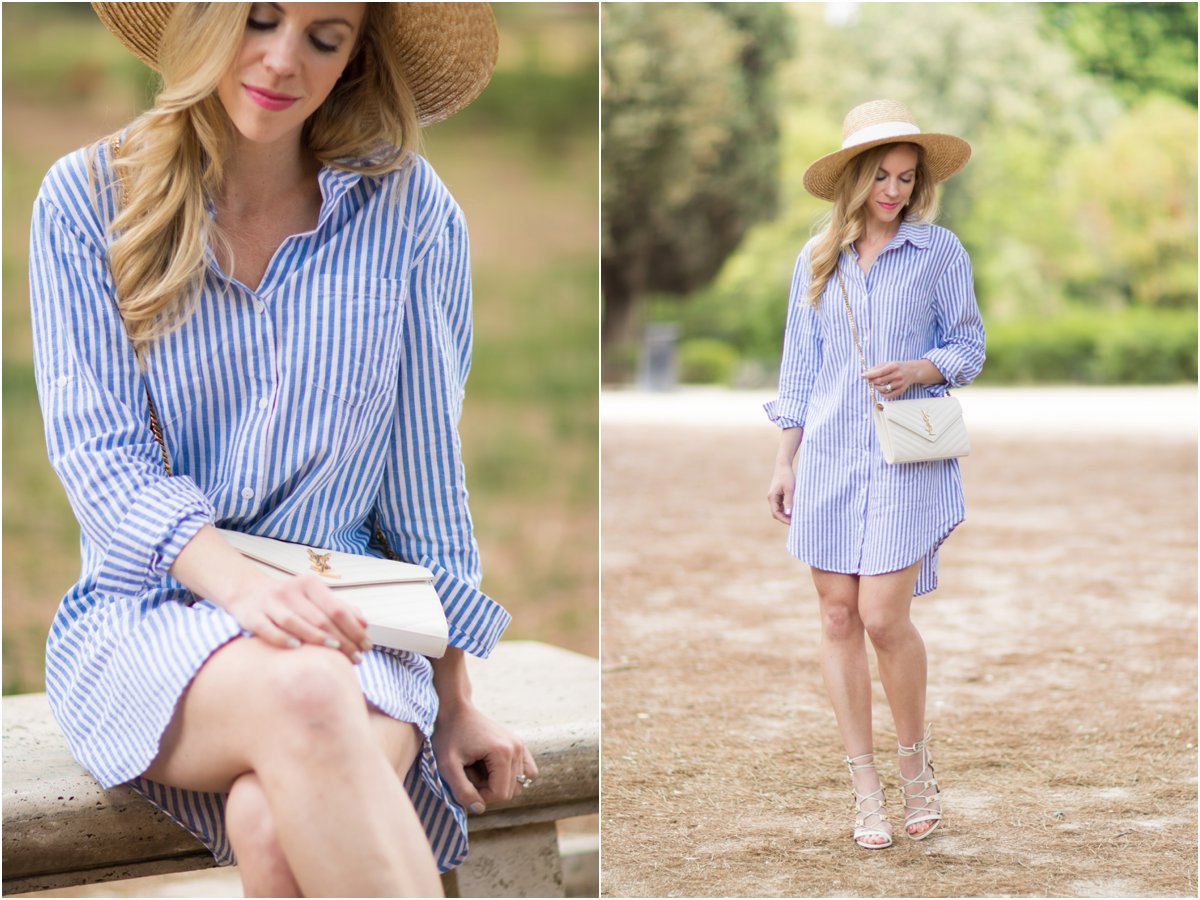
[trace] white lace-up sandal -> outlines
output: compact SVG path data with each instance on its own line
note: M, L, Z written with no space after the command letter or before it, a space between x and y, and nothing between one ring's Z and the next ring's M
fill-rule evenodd
M893 841L891 833L883 828L884 823L889 825L882 784L877 790L861 796L852 785L852 791L855 799L856 815L853 837L856 844L865 849L881 849L891 846ZM851 758L846 756L845 760L853 780L854 772L861 769L875 769L872 752ZM880 842L870 842L865 839L869 837L881 837L886 840ZM875 804L874 809L866 810L865 805L871 802ZM870 758L871 762L861 762Z
M905 778L901 773L901 778L905 812L904 825L905 834L912 840L922 840L930 836L938 827L942 819L942 812L940 808L940 794L928 750L928 744L931 739L931 726L927 724L923 738L910 746L898 744L898 753L901 758L921 754L922 768L914 778ZM924 822L932 822L929 828L919 834L914 835L908 829L912 826ZM939 803L939 809L931 808L933 803Z

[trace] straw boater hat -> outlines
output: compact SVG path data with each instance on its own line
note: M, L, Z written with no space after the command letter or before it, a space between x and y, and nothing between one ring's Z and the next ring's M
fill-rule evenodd
M909 109L903 103L887 100L875 100L856 106L844 117L842 149L818 159L805 172L803 183L809 193L822 199L832 200L837 182L852 159L868 149L887 143L904 142L920 145L925 151L925 164L934 183L948 179L963 168L971 155L970 145L960 138L948 134L922 133Z
M414 96L420 125L426 125L443 120L468 105L482 92L494 71L498 50L498 36L494 16L488 3L440 3L396 3L399 10L392 40L409 88ZM103 23L122 43L145 63L157 70L157 57L160 39L169 18L177 4L165 2L93 2L93 7Z

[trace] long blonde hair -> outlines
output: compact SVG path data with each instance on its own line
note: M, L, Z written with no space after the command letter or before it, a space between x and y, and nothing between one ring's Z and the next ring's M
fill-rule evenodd
M237 58L251 3L188 3L174 12L163 35L158 56L163 85L152 108L132 123L121 138L119 154L113 164L121 197L120 211L111 224L108 256L125 328L140 360L154 341L183 324L195 310L207 267L207 250L214 244L225 245L209 216L208 205L222 183L224 162L233 139L233 126L216 94L217 83ZM322 163L368 175L380 175L403 166L418 144L419 128L415 104L389 42L395 11L390 3L368 3L356 49L331 94L305 124L301 139Z
M920 223L931 222L937 214L936 190L925 163L924 149L918 145L900 142L885 144L868 150L855 157L842 174L835 189L832 208L817 224L818 233L810 251L811 279L806 301L816 308L828 282L833 275L842 250L848 248L863 235L867 216L866 203L883 159L893 149L900 145L914 147L918 156L913 193L901 214L902 221Z

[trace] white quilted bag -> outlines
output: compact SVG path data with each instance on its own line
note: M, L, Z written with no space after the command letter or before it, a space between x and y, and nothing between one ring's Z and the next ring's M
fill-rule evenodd
M884 458L890 464L907 463L963 457L970 453L970 445L959 402L955 398L947 397L876 402L873 411L874 423Z

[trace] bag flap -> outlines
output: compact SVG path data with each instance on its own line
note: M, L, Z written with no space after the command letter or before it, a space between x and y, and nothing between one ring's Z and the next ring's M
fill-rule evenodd
M432 582L432 573L424 567L408 563L355 554L310 547L300 544L218 528L223 537L245 556L292 575L308 573L317 574L332 588L403 582Z
M883 415L891 427L900 427L933 443L945 434L962 419L961 405L952 397L882 402Z

